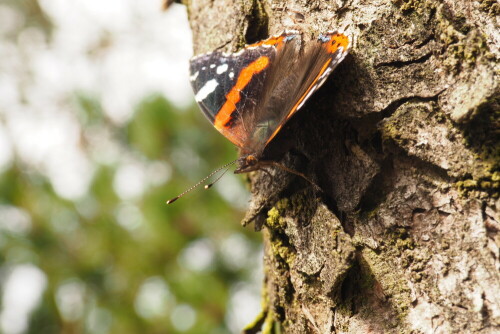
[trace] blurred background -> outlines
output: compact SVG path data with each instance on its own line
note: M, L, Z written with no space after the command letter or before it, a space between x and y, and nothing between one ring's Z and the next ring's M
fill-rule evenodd
M256 316L260 308L260 290L262 278L260 234L239 225L249 197L243 181L229 172L210 190L199 189L167 207L165 202L238 154L233 146L213 129L195 105L188 81L188 60L192 54L191 38L185 7L175 4L166 12L161 12L161 0L0 0L0 333L236 333Z

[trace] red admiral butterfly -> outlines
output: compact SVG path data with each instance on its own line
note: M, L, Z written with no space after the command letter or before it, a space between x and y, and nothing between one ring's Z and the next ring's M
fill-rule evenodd
M279 166L293 173L302 175L273 161L261 160L264 149L277 134L289 118L299 110L307 100L325 81L329 75L348 53L350 42L347 36L338 32L329 32L322 34L315 40L303 42L301 34L296 31L287 31L254 44L248 45L238 52L229 54L218 51L196 56L190 60L190 78L197 102L205 115L216 129L240 149L240 156L237 160L238 166L234 173L244 173L261 169L270 166ZM187 191L167 202L171 203L219 171L228 167L232 162L219 169Z

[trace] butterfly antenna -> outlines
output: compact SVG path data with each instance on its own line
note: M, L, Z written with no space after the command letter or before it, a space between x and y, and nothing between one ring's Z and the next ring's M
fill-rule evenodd
M219 172L224 169L226 169L222 175L214 182L204 187L207 189L213 185L220 177L226 173L229 168L229 166L233 165L237 160L237 159L224 165L218 168L205 177L194 185L183 192L177 196L167 201L166 200L166 204L170 204L174 202L202 184L208 179Z
M210 188L223 177L230 168L230 167L231 166L227 167L225 171L212 182L211 183L204 186L205 189L209 189Z

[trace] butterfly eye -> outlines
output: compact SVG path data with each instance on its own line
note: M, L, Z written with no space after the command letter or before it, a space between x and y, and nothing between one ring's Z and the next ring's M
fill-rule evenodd
M249 165L255 165L257 163L258 159L253 155L249 155L246 159L246 163Z

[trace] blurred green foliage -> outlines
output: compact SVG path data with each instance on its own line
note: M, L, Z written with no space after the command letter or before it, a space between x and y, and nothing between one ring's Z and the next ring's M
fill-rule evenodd
M227 311L230 288L241 282L250 282L255 276L255 264L248 259L244 268L227 262L228 252L221 246L234 236L244 241L250 258L259 259L260 235L239 225L243 214L214 189L205 192L202 187L168 207L164 201L181 192L215 168L235 158L237 150L211 127L194 104L185 110L177 109L160 94L150 93L136 108L134 115L126 124L118 125L108 119L98 97L86 92L75 92L69 99L69 108L75 111L82 130L81 145L93 164L94 172L88 192L78 200L62 199L53 188L47 175L32 166L27 165L15 155L10 167L0 173L0 206L18 208L29 215L31 224L26 231L0 230L0 271L4 273L18 264L30 263L42 270L47 280L42 300L31 315L27 333L229 333ZM130 160L139 161L146 174L160 165L168 175L166 183L149 183L139 197L125 198L115 190L116 174ZM121 159L108 163L93 158L89 142L96 139L94 133L105 133L119 149ZM34 1L23 0L16 4L27 17L26 23L43 26L47 34L50 30L50 24ZM207 266L198 268L187 265L201 248L213 251L213 256ZM193 324L183 329L175 325L174 314ZM64 296L84 299L65 303Z
M224 322L229 287L235 282L249 280L255 268L228 268L220 257L220 249L216 248L214 264L209 270L193 271L183 267L178 259L181 252L191 241L207 237L216 245L233 233L242 233L253 243L252 250L257 253L259 246L259 236L238 224L243 214L233 208L213 190L207 192L202 189L169 206L165 206L165 200L176 195L210 169L184 165L182 161L173 164L172 178L168 183L149 188L136 202L124 203L114 191L113 180L118 166L98 166L89 191L81 201L75 203L58 197L45 176L16 162L0 175L0 202L26 210L31 215L33 227L25 236L2 233L1 261L3 266L29 262L35 264L47 275L48 285L41 304L31 320L30 333L82 333L87 332L81 318L68 324L61 316L54 299L58 286L74 279L84 285L87 313L96 308L107 311L112 318L110 333L176 333L167 316L170 310L158 317L144 320L133 309L140 285L150 277L159 277L164 279L177 303L187 303L198 311L196 324L186 333L209 333L216 328L221 329L217 333L227 332ZM113 128L114 135L131 153L147 161L151 159L169 161L173 149L189 146L199 155L207 158L204 166L212 166L235 157L234 148L210 128L195 107L180 114L161 96L156 95L144 100L129 124L122 128ZM125 204L137 210L140 221L137 227L128 230L115 221L117 212ZM97 111L98 101L86 101L81 107L95 114L90 122L99 126L110 126Z
M1 265L11 266L17 263L33 263L47 275L48 284L41 304L32 317L29 333L90 333L85 324L85 315L98 309L112 317L108 333L176 333L168 316L176 303L190 304L197 312L196 324L185 333L227 333L225 318L229 286L234 283L249 280L256 268L233 268L226 266L220 254L221 249L215 247L215 258L211 267L206 270L195 271L184 268L178 256L192 241L207 237L215 246L233 233L242 233L252 244L252 253L259 251L259 235L238 225L243 213L234 209L214 190L206 191L201 189L169 206L165 206L165 200L176 195L210 170L197 166L187 166L180 160L173 164L172 177L167 184L151 187L136 201L124 203L114 191L113 181L118 165L98 166L89 191L83 199L75 203L58 197L45 176L15 161L11 168L0 174L0 203L24 209L30 214L33 226L27 235L1 233ZM180 113L159 95L153 95L141 103L131 121L124 127L113 127L114 136L130 153L146 161L156 160L171 161L171 151L188 146L207 161L202 166L215 166L236 156L234 148L209 126L195 107ZM171 296L164 314L144 320L134 308L141 284L151 277L163 278L170 290ZM57 288L69 281L79 282L85 289L85 306L81 318L68 322L62 317L55 301ZM87 124L111 127L101 113L98 102L78 98L81 108L88 112ZM116 222L117 210L125 205L138 212L139 219L138 226L128 230Z

